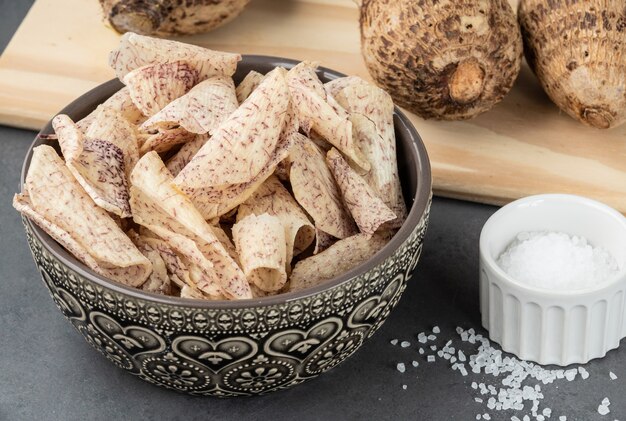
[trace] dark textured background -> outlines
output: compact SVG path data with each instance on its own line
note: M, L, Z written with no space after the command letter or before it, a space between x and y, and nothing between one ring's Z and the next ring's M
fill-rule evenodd
M48 295L32 262L18 214L11 208L11 197L17 190L22 159L35 133L0 126L0 278L2 285L0 296L0 420L14 420L203 419L373 419L474 420L477 413L490 412L492 420L509 419L514 413L496 413L475 402L471 381L483 381L483 376L463 377L449 369L443 360L429 365L415 350L415 334L438 325L443 329L437 344L442 345L448 337L453 338L455 325L479 328L477 263L478 257L477 245L481 226L497 208L464 202L436 198L433 204L431 221L421 261L401 301L381 330L345 363L316 379L292 389L262 397L221 400L189 397L157 388L116 368L91 348L61 315ZM610 420L626 418L626 403L623 398L626 381L626 350L616 350L602 360L585 365L592 375L587 381L565 382L544 386L545 405L553 409L552 421L563 413L571 420ZM0 0L0 51L4 49L31 4L31 0ZM612 400L611 413L603 418L597 414L597 406L606 395ZM410 339L413 345L409 348L392 347L388 341L393 338ZM395 363L403 360L409 367L404 375L396 371ZM417 370L409 366L413 358L421 363ZM609 369L620 377L614 381L609 380Z

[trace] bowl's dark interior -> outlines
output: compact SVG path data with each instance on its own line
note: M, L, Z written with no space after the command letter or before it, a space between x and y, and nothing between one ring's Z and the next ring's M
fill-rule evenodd
M406 240L420 220L427 207L431 189L431 179L430 166L426 150L419 135L406 116L396 107L394 117L394 126L396 134L398 166L405 199L410 212L406 221L394 238L374 257L333 280L308 290L249 300L229 301L206 301L185 299L152 294L111 281L95 273L80 262L38 227L29 221L31 228L47 249L63 263L80 274L108 288L143 299L179 305L201 307L247 307L251 305L268 305L294 298L312 294L343 282L377 265L390 255ZM116 79L102 84L77 99L59 113L68 115L75 121L82 119L124 85ZM276 57L248 55L244 55L233 78L235 83L239 83L251 69L265 74L277 66L292 68L298 61ZM20 180L23 186L34 147L43 144L52 145L60 153L57 141L42 139L38 136L27 152ZM324 82L346 75L320 66L317 73L320 79ZM49 122L40 134L52 134L53 130Z

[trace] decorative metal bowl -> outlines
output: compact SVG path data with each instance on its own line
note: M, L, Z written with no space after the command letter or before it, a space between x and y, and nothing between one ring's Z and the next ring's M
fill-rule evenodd
M91 345L117 366L153 384L195 395L232 396L261 394L287 388L317 376L342 362L356 351L380 327L400 298L418 262L428 221L431 198L431 176L428 156L419 135L404 114L396 107L394 118L399 169L405 197L410 210L407 220L391 241L371 259L337 278L309 290L256 299L235 301L203 301L152 294L111 281L91 271L28 219L23 219L29 245L44 282L61 312ZM111 80L86 93L61 111L77 121L123 86L118 80ZM234 77L237 83L252 69L265 73L276 66L293 67L297 61L268 56L244 56ZM57 145L38 136L26 155L21 178L23 184L29 165L33 147L43 144ZM344 75L321 67L317 73L322 81L327 81ZM50 122L40 134L53 133Z

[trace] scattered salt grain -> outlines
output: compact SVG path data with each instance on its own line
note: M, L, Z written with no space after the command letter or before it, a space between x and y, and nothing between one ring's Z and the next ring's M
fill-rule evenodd
M436 351L437 350L437 346L435 345L431 345L430 348L432 351Z
M483 414L483 419L486 420L491 420L491 416L487 413L484 413L486 414Z
M398 344L398 339L393 339L390 341L391 345L393 345L394 346Z
M432 330L433 333L438 334L440 333L440 329L439 326L434 326Z
M414 367L418 367L419 365L419 363L417 361L413 360L412 362L412 366Z
M402 348L406 348L410 346L411 345L409 341L402 341L404 342L400 342L402 343L400 344Z
M586 238L559 232L536 231L519 233L516 238L498 258L498 264L505 272L517 281L533 286L556 290L567 290L582 289L600 284L608 280L618 272L619 268L615 259L609 252L602 248L591 246Z
M578 370L580 374L582 379L585 380L589 377L589 375L588 371L584 368L583 367L579 367Z
M610 371L609 376L611 380L616 380L617 378L617 377L612 371L611 373Z
M435 362L435 356L431 355L430 355L428 356L427 357L427 361L430 363Z
M577 369L570 369L565 371L565 377L567 380L568 381L572 381L574 380L577 373Z
M459 350L458 353L458 357L459 361L464 362L466 361L466 357L464 353L462 352L464 351Z
M475 418L476 420L480 420L482 419L482 415L481 414L477 414Z
M418 351L420 355L423 355L425 351L424 350L424 349L420 347Z
M418 334L418 342L422 343L423 344L427 342L427 338L425 334L422 332Z
M431 334L432 335L430 335L426 338L430 341L433 341L437 339L437 337L436 336Z
M563 415L564 416L560 416L559 418L559 421L567 421L567 417Z
M405 384L402 385L403 390L406 390L407 389L407 385Z
M609 406L611 404L609 399L610 398L606 397L602 400L602 405Z
M405 364L403 363L398 363L396 367L397 369L400 373L404 373L406 370Z
M478 397L476 397L474 398L475 402L479 403L483 403L483 399Z
M512 416L510 420L513 421L522 421L516 416Z
M477 383L475 381L471 383L472 390L473 389L477 389L478 387Z

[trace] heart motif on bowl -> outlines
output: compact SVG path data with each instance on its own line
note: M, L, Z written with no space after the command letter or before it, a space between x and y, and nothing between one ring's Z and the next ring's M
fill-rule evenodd
M105 335L127 352L135 357L144 354L162 352L165 348L165 344L164 340L147 329L139 326L132 325L124 327L104 313L93 311L88 317L98 331Z
M257 343L245 337L238 337L225 339L217 341L212 341L196 336L179 336L172 343L172 349L178 354L184 357L202 364L215 373L232 364L246 359L256 354L258 349Z
M342 320L338 318L333 317L324 320L316 324L306 331L297 329L291 329L275 334L267 340L264 346L265 352L271 355L286 357L301 361L336 336L343 326Z

